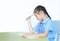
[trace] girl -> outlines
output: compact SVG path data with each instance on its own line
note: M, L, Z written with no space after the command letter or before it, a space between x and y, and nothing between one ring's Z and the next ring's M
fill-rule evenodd
M42 37L46 37L50 40L48 41L54 41L55 39L55 33L56 35L53 25L51 18L46 10L44 6L38 5L40 6L37 6L34 10L34 12L33 12L36 17L36 19L40 21L36 26L37 27L32 28L31 21L30 17L31 19L31 16L30 16L26 19L28 23L29 28L31 33L27 33L23 35L23 36L27 38L27 36L32 36L38 38Z

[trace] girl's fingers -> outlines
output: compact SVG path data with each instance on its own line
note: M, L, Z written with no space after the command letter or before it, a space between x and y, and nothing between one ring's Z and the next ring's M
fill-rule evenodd
M27 16L26 20L30 19L33 15L32 15L28 17Z

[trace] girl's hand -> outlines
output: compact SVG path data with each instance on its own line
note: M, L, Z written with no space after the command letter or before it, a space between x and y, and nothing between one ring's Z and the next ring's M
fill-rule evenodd
M39 38L39 35L37 34L33 34L30 36L37 38Z
M34 15L32 15L28 17L27 16L26 20L30 26L31 22L31 17Z
M31 33L26 33L22 35L24 36L23 37L27 38L27 37L31 35Z
M27 16L26 20L30 19L33 15L32 15L28 17Z
M38 34L24 34L24 37L27 38L39 38Z

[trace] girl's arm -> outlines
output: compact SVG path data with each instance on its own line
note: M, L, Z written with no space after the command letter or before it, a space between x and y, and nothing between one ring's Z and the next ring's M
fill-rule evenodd
M35 33L32 27L31 20L31 16L33 15L30 16L26 19L28 24L29 29L31 33Z
M49 31L45 31L45 32L38 34L32 34L32 36L37 38L46 37L47 36Z
M37 35L40 37L46 37L47 36L49 31L46 31L40 34Z
M47 36L49 31L44 32L39 34L34 33L32 34L25 34L24 36L25 38L32 37L37 38L46 37Z

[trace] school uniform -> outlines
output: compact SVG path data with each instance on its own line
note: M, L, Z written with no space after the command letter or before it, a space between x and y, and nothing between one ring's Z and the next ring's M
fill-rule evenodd
M49 30L47 37L49 41L54 41L55 39L55 35L56 33L54 27L52 20L48 17L49 18L47 18L43 21L41 23L41 21L37 23L37 24L34 28L35 32L39 34L44 32L48 30Z

